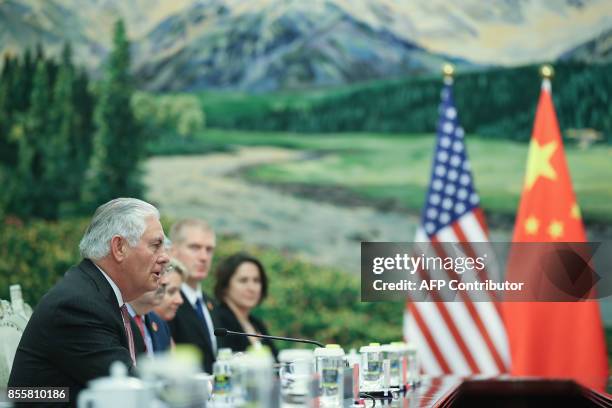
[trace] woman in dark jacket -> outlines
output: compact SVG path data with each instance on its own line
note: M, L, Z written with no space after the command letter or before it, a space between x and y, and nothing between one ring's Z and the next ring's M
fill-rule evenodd
M216 280L214 292L221 305L216 309L218 327L233 331L268 335L268 331L263 322L251 314L252 310L264 300L267 294L268 282L264 267L259 260L246 253L237 253L227 258L219 264L216 270ZM235 352L245 351L251 345L260 343L269 347L276 358L278 350L270 340L244 336L226 336L219 338L219 347L231 348Z

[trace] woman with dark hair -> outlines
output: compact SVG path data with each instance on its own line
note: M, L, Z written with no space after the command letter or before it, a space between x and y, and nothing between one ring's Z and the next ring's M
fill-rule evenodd
M221 304L217 309L218 326L233 331L262 334L268 334L266 327L262 321L252 315L251 311L266 298L268 287L268 282L264 267L258 259L246 253L237 253L223 260L216 269L216 281L214 289L214 294ZM227 336L220 337L219 347L231 348L235 352L245 351L248 346L260 343L269 347L276 358L277 351L274 345L270 340L244 336Z

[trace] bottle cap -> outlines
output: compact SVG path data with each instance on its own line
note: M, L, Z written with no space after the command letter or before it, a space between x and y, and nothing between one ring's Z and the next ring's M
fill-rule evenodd
M229 348L222 348L218 350L217 360L227 360L231 359L232 355L232 350Z
M379 343L369 343L371 344L367 346L363 346L360 348L360 352L363 353L374 352L378 352L382 351Z
M279 362L291 362L297 360L305 360L312 359L313 355L313 351L308 349L284 349L279 352L278 357Z
M199 349L195 346L190 344L177 344L172 357L177 361L188 363L201 360L201 353Z
M396 344L390 343L391 344L386 344L381 346L381 350L385 352L395 353L399 353L403 350L402 347Z
M345 354L342 348L337 344L329 344L322 348L315 348L314 353L315 357L341 357L345 355Z

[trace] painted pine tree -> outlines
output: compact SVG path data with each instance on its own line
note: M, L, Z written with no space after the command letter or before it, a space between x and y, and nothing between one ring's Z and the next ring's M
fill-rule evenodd
M94 207L113 198L124 196L141 197L143 193L139 167L144 154L144 140L133 114L130 103L133 92L133 81L129 71L130 61L129 43L123 22L119 20L115 25L112 51L106 69L106 76L101 86L98 102L95 109L94 119L97 130L94 137L90 168L87 173L84 188L82 192L83 202Z

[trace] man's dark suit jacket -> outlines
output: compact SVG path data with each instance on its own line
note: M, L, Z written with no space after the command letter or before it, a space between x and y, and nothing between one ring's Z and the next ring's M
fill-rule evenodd
M245 332L245 331L238 319L230 308L224 303L220 303L216 310L217 310L217 321L219 326L231 331ZM251 344L247 336L226 336L219 338L219 348L231 348L233 352L240 352L245 351ZM249 314L249 321L260 334L268 335L269 334L263 321ZM263 345L268 346L273 354L275 359L277 359L278 351L272 341L267 339L260 339Z
M213 364L216 359L213 349L209 333L204 327L197 313L183 292L181 292L183 303L178 309L175 318L168 322L171 330L172 336L176 344L184 344L182 343L192 344L198 347L202 354L202 368L208 373L212 373L212 368ZM203 293L204 307L208 307L214 326L212 330L216 327L216 315L214 303Z
M168 324L163 319L153 312L148 312L144 318L144 323L148 330L151 337L154 353L164 352L170 349L171 339L171 334ZM135 348L137 356L147 353L145 342L143 337L134 319L132 317L132 329L134 336Z
M87 382L97 377L108 376L111 363L118 360L133 370L126 333L117 299L108 281L90 260L85 259L80 264L69 269L65 275L41 300L37 306L26 327L17 349L10 376L8 386L13 387L69 387L71 404L76 405L77 393L86 386Z
M152 338L153 348L155 352L161 352L166 351L170 348L171 340L171 333L167 322L165 321L154 312L149 312L145 317L145 324L147 327Z

